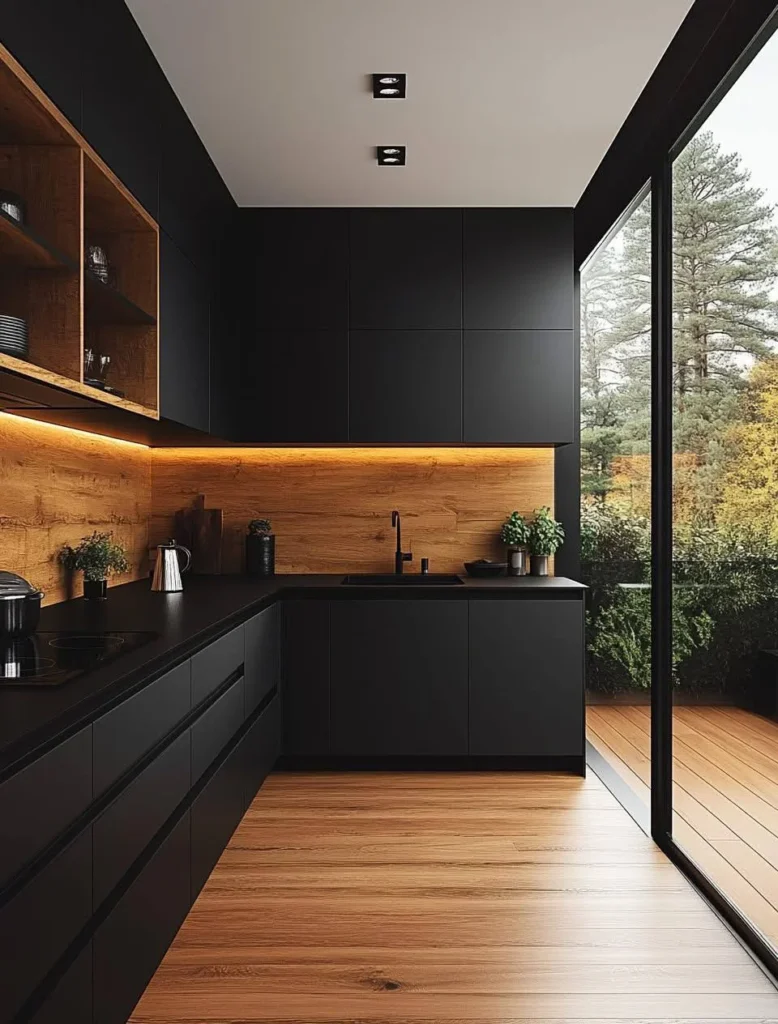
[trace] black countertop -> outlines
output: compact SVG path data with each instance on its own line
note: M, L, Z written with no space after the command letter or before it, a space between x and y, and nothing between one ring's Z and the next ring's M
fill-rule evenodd
M563 577L474 579L465 577L464 586L342 586L343 575L286 575L264 580L243 576L185 577L185 592L176 594L151 593L147 579L110 589L106 602L68 601L42 609L39 631L152 631L159 635L149 643L58 687L0 688L0 776L21 766L31 755L96 718L152 678L170 668L284 595L336 598L415 598L434 597L469 598L481 595L509 597L534 596L582 596L585 586Z

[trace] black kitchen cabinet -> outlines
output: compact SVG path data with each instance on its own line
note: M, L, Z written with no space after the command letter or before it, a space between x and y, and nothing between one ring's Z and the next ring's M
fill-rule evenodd
M191 781L193 786L217 757L239 729L244 720L244 682L242 676L226 690L191 726Z
M83 7L83 56L82 133L106 163L154 218L158 213L158 184L160 160L160 138L159 107L164 75L130 11L122 0L81 0Z
M29 1024L66 1024L80 1022L87 1024L92 1020L92 949L90 941L78 954L73 961L56 981L42 1001L37 1002L37 1007L30 1013Z
M279 684L280 662L280 607L275 604L259 613L245 624L245 662L244 669L245 691L245 715L251 714L265 696Z
M232 751L211 777L194 801L191 808L191 901L195 900L241 819L245 810L244 791L244 774L240 748Z
M91 878L92 870L91 847L91 827L82 832L0 909L0 1012L3 1020L11 1020L89 919L92 909Z
M75 820L92 801L92 729L86 727L12 776L0 786L0 888L20 868L38 854Z
M159 370L160 412L163 417L196 429L208 432L210 424L210 310L208 281L163 231L160 235L160 283Z
M0 40L75 127L81 128L81 98L82 0L71 0L67 4L61 0L4 0L0 20Z
M584 647L584 607L582 601L561 599L545 600L524 599L520 601L481 600L469 602L470 726L470 754L563 757L582 757L584 752L584 694L583 671Z
M250 442L297 443L340 443L348 440L348 332L344 330L300 330L255 331L246 341L243 356L244 410L243 440Z
M575 337L572 331L466 331L464 335L464 439L465 443L530 444L559 444L572 442L575 437Z
M352 329L425 329L460 328L462 324L462 210L440 209L364 209L352 211L350 215L350 324Z
M188 810L170 832L129 886L109 915L94 933L94 1024L124 1024L173 939L190 906L190 822Z
M329 753L330 743L330 602L322 600L287 599L282 607L282 688L283 710L283 753L289 755L323 755Z
M281 699L277 694L266 706L259 717L251 726L241 741L239 748L243 778L243 790L244 808L247 809L266 777L272 770L281 753Z
M467 602L454 600L415 600L404 598L392 600L348 600L331 602L331 752L342 755L464 755L468 750Z
M485 330L516 329L572 330L574 323L573 211L567 208L526 208L504 209L477 208L464 210L463 251L464 283L464 328Z
M340 209L254 209L243 211L245 258L252 271L248 284L251 307L251 319L255 330L300 331L345 330L348 326L348 211Z
M349 382L349 441L356 443L459 443L462 437L462 338L459 330L409 331L352 331L350 337Z
M192 706L196 707L243 665L245 656L245 637L244 628L242 624L205 647L191 658L191 692Z
M93 899L95 910L101 904L185 798L190 790L190 732L186 730L163 750L122 792L93 824Z

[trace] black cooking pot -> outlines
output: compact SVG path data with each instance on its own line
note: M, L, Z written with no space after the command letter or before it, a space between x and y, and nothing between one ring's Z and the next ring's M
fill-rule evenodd
M2 571L0 575L0 643L28 636L34 633L38 625L42 599L44 595L21 577L13 573Z

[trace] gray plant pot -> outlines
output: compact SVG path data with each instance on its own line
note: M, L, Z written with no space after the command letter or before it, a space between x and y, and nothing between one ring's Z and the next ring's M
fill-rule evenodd
M523 576L527 575L527 554L525 548L508 548L507 555L507 574L510 576Z
M549 556L543 555L531 555L531 572L533 576L544 577L549 575L548 570Z

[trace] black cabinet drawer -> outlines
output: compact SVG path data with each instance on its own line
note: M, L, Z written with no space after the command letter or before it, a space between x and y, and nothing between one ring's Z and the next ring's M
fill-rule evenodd
M136 878L94 935L94 1024L125 1024L133 1009L176 934L190 907L190 822L188 811L176 825Z
M279 679L280 639L280 616L279 605L275 604L261 612L245 624L245 665L244 669L245 689L245 712L248 716L259 704L266 694L278 686Z
M87 808L92 799L92 730L89 726L63 742L12 776L0 786L0 887L20 868L42 850Z
M31 1024L87 1024L92 1020L92 947L90 942L56 982L45 999L32 1014L29 1019Z
M321 755L329 753L330 738L330 602L319 600L300 600L288 599L283 602L282 616L283 626L282 649L283 749L286 755Z
M210 707L191 726L191 785L193 786L236 733L244 721L244 681L242 676Z
M478 755L555 756L583 756L584 750L584 612L582 600L541 600L522 599L518 601L481 600L469 602L470 670L470 753Z
M93 728L93 775L95 796L99 795L179 723L190 709L190 662L185 662L153 682L95 722Z
M217 640L192 657L192 708L196 706L223 683L244 661L244 627L241 625Z
M205 883L244 813L244 777L241 747L237 747L218 769L192 804L191 811L191 897L193 901Z
M91 828L84 831L62 851L0 910L0 1004L3 1020L9 1020L33 992L91 916Z
M93 847L94 861L93 886L94 906L98 907L165 823L178 805L186 797L190 787L190 734L188 729L165 749L128 786L93 825Z
M244 808L248 807L268 774L271 772L281 752L281 700L277 695L263 711L261 716L251 727L241 742L239 749L241 758L244 781Z

